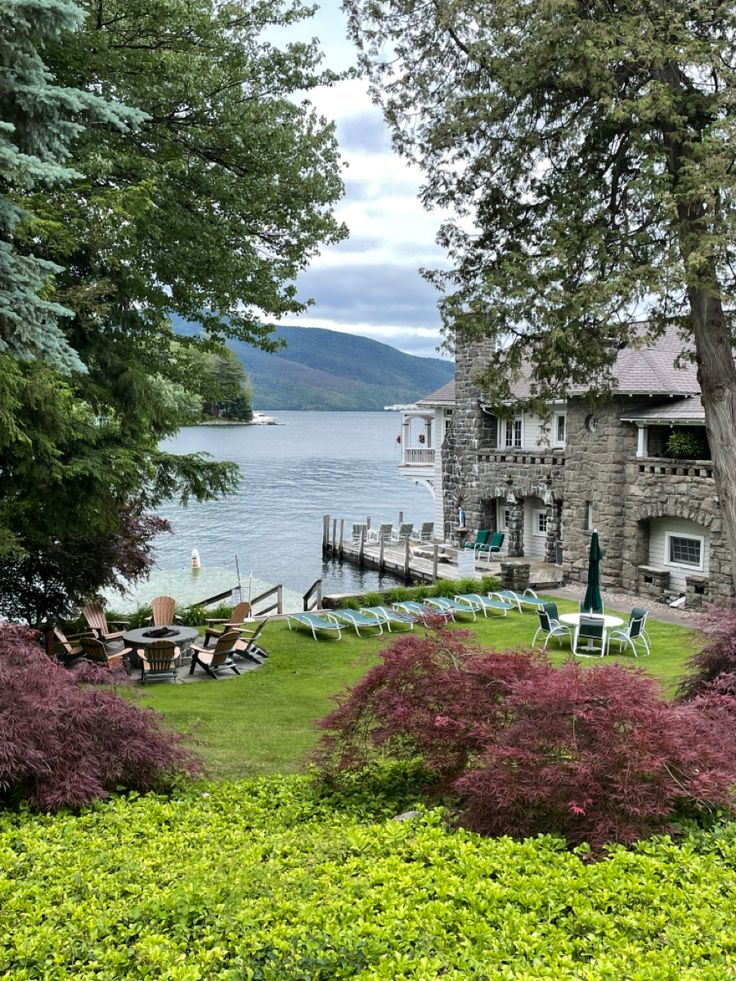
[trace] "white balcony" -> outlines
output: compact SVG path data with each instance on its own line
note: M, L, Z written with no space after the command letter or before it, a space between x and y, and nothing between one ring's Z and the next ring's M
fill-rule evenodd
M435 452L434 448L424 448L402 447L401 460L401 466L428 466L433 467L435 460Z

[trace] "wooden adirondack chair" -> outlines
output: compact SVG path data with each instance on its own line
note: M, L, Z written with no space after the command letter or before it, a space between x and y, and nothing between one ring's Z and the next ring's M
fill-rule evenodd
M246 601L237 604L233 609L229 619L217 619L207 618L205 621L207 627L204 638L204 646L206 647L209 643L211 638L220 638L229 631L241 628L244 622L251 615L251 604ZM215 624L222 624L222 627L210 626Z
M97 604L88 604L83 611L84 617L90 629L97 638L105 643L113 641L121 641L125 631L121 630L115 632L110 630L103 608ZM114 626L118 627L122 625L127 626L127 621L110 621Z
M141 661L141 683L145 684L149 681L164 678L176 681L178 663L180 656L180 649L170 640L156 640L144 648L138 648L137 653Z
M153 627L173 625L175 619L174 615L176 604L175 598L166 595L156 597L151 601Z
M192 644L190 648L191 656L191 661L189 674L192 675L197 665L201 666L212 679L219 680L218 671L222 669L229 669L239 676L240 672L231 657L237 650L236 646L240 638L239 632L232 630L227 632L220 637L212 650L199 645Z
M263 661L263 659L268 657L268 652L255 643L269 619L268 616L259 621L253 630L245 630L241 628L239 631L240 637L235 646L235 650L236 656L249 660L254 663L260 665Z
M56 625L52 632L55 644L55 651L53 652L59 660L68 662L76 658L83 656L84 652L79 642L82 637L92 638L94 635L89 632L85 632L67 635Z
M112 667L118 664L122 664L125 656L131 653L131 649L126 647L113 653L109 653L104 643L99 639L95 637L80 637L79 642L84 657L93 662L108 667Z

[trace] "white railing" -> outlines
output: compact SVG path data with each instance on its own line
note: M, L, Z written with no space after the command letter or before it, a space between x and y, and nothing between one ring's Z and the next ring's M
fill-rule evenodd
M402 448L401 465L430 465L434 464L435 458L435 450L432 448L408 448Z

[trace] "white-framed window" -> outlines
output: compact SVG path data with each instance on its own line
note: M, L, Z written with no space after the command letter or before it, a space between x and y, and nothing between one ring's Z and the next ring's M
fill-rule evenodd
M522 420L520 417L512 420L505 420L503 423L504 445L507 448L522 448Z
M557 414L555 418L555 445L560 446L564 446L566 441L566 414Z
M586 501L585 510L585 521L584 530L592 532L594 527L593 503L590 501Z
M547 533L547 526L548 518L546 510L540 510L534 510L532 517L532 535L544 537Z
M511 517L511 508L503 502L498 504L497 524L498 530L504 532L508 531Z
M672 566L698 571L702 571L704 567L704 537L671 533L665 533L665 564Z

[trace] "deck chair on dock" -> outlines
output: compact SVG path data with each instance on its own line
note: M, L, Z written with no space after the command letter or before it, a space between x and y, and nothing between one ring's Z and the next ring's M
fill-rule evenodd
M375 544L382 542L387 542L391 539L393 532L393 525L390 523L380 524L379 529L368 528L365 541L368 543Z
M432 541L434 530L434 521L423 522L418 530L413 532L411 539L413 542L420 543L427 543Z
M317 631L331 635L337 635L337 640L341 639L341 635L343 627L333 614L323 612L319 614L309 612L287 615L287 625L290 630L294 629L292 626L292 622L298 627L305 627L311 631L314 639L318 639L317 635Z
M494 532L487 542L476 547L475 552L476 556L485 555L490 560L493 554L500 554L506 535L502 532Z
M395 544L402 543L411 538L413 531L413 523L402 523L396 531L392 531L390 541Z
M480 547L485 546L490 535L490 531L486 530L478 530L476 533L475 539L472 541L465 542L463 546L463 550L470 550L477 551Z

